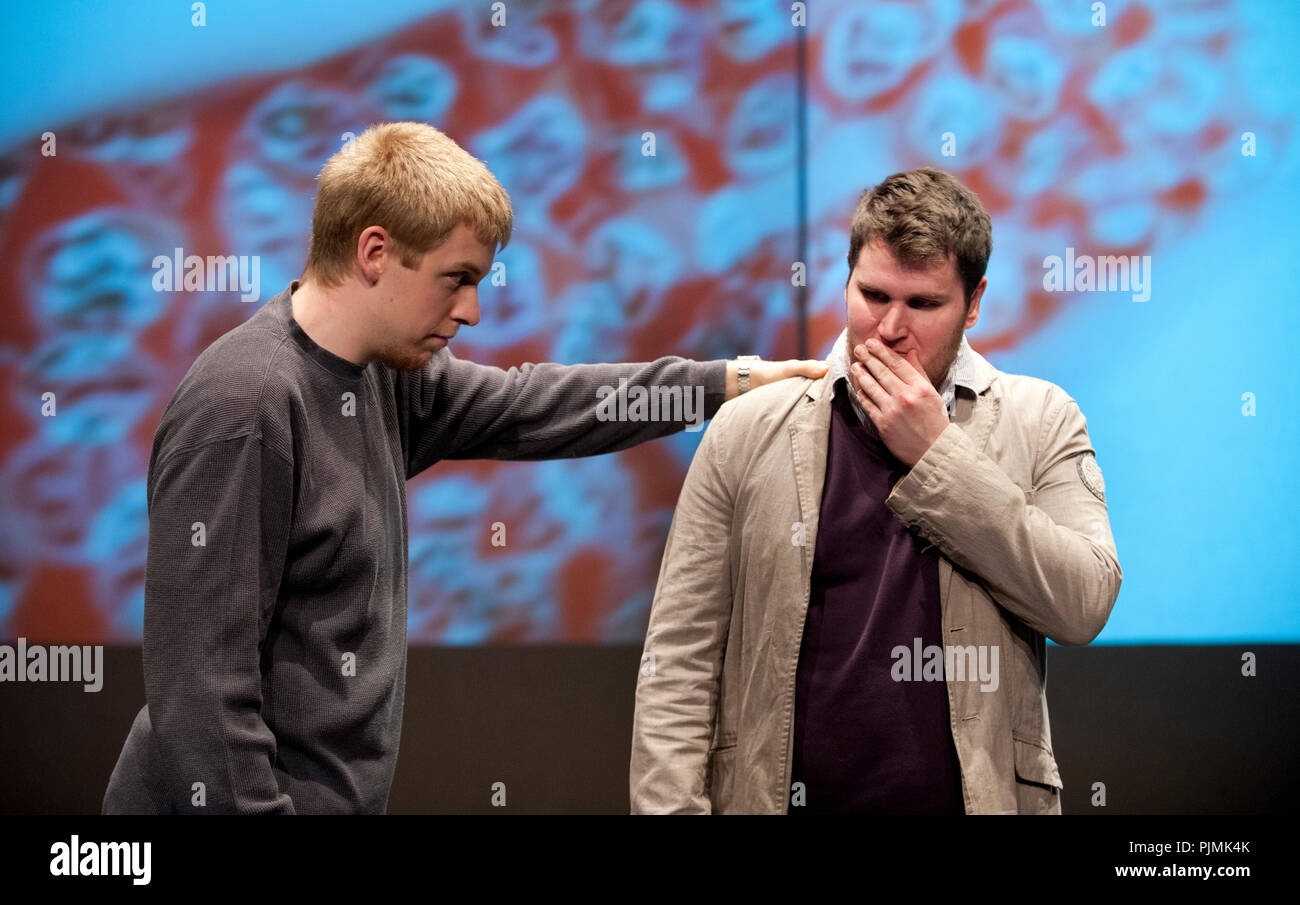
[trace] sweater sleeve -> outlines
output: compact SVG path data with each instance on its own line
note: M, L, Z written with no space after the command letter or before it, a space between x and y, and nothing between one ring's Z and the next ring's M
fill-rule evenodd
M293 802L278 787L272 768L276 755L276 739L262 718L261 647L273 610L286 556L293 503L294 468L252 434L169 452L149 470L149 531L143 649L147 704L171 810L180 813L294 813ZM200 783L205 806L196 808Z
M726 361L697 362L669 356L647 363L562 365L529 363L506 370L459 360L446 349L424 368L397 376L397 401L407 459L408 479L442 459L491 459L534 460L596 455L616 451L702 423L713 415L725 400ZM652 393L656 398L654 408L636 409L636 399L648 400Z

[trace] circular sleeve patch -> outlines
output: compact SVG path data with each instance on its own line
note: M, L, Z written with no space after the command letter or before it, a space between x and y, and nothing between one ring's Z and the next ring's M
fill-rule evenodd
M1077 468L1080 479L1087 489L1104 504L1105 500L1105 487L1103 475L1092 451L1079 456L1077 460Z

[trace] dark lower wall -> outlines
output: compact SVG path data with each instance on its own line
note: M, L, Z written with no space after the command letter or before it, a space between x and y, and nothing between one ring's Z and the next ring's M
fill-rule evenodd
M1245 814L1291 810L1300 805L1300 777L1295 767L1300 736L1300 646L1238 645L1231 646L1050 648L1048 696L1067 813ZM505 782L508 812L625 813L633 697L641 650L631 647L411 648L403 739L390 805L391 812L491 812L491 784ZM71 685L0 683L0 813L95 813L129 725L144 699L139 647L105 648L104 688L93 694ZM1106 784L1107 808L1091 808L1088 789L1098 780ZM1248 649L1257 655L1258 676L1241 677L1241 654Z

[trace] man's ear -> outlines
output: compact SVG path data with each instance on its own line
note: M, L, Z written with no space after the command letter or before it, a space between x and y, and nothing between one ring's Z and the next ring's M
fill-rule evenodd
M383 227L371 226L363 230L358 238L356 259L366 283L371 286L375 285L388 264L391 253L391 245L389 235Z
M987 285L987 276L984 276L972 294L970 303L964 325L965 331L973 328L978 321L980 312L980 304L982 296Z

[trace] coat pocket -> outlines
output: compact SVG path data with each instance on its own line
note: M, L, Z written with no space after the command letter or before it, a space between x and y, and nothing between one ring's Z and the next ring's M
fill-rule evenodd
M1063 786L1055 759L1051 752L1037 744L1018 739L1013 739L1014 751L1014 768L1016 776L1017 810L1023 814L1061 814L1060 793Z
M723 747L718 747L711 750L708 757L709 765L709 783L708 794L714 814L726 814L733 805L736 744L732 743Z

